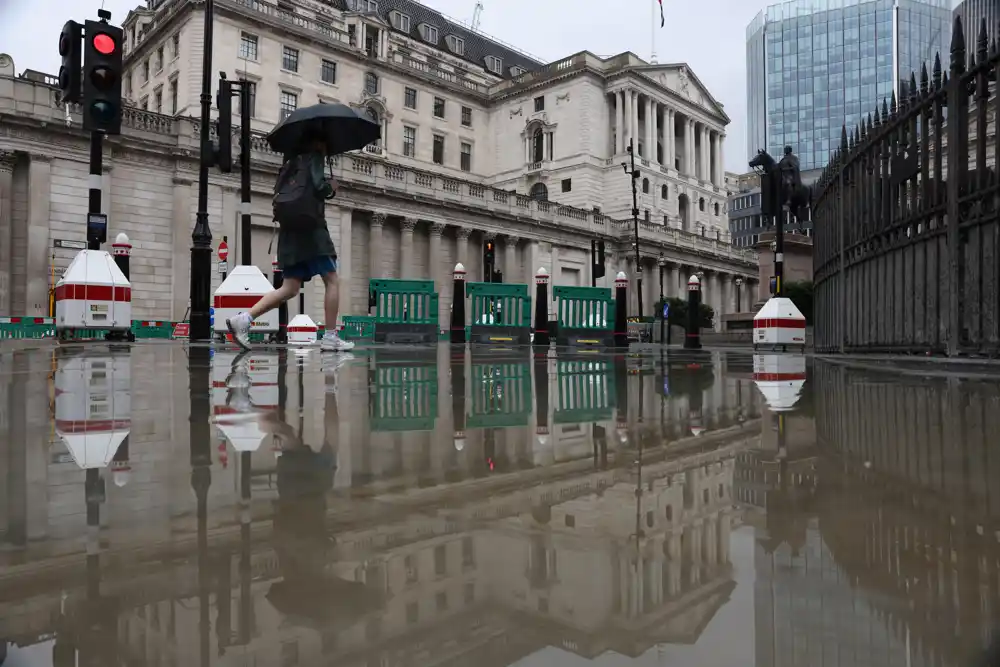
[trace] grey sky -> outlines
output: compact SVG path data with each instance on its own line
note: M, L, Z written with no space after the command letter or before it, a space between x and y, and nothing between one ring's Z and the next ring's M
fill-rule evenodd
M480 29L545 61L553 61L585 49L603 57L629 50L648 60L654 36L659 63L686 61L725 108L731 119L725 149L726 170L745 172L745 27L765 2L752 0L663 0L667 26L660 30L655 0L485 0ZM0 0L0 51L11 55L19 72L27 67L55 74L59 64L57 45L60 28L66 20L94 18L101 3L75 0ZM470 21L476 0L422 0L425 4L459 20ZM120 23L131 9L143 3L134 0L104 0L104 7L113 13L113 22Z

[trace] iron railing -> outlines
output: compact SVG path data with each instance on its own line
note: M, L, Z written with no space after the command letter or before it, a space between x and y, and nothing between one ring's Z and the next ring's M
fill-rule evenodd
M996 120L1000 115L1000 98L994 94L1000 71L1000 51L995 38L989 42L985 22L981 25L974 53L968 54L961 20L955 17L949 72L944 72L938 55L929 73L925 64L918 79L912 74L900 97L874 111L851 133L844 127L840 146L818 182L813 213L815 241L815 348L824 352L876 352L941 353L949 355L996 355L1000 348L1000 196L996 161L1000 151L1000 135L996 131Z

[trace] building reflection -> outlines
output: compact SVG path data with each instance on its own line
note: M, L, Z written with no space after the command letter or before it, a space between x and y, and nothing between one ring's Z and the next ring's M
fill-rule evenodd
M587 657L611 650L635 657L662 642L693 642L733 589L729 551L735 457L745 441L738 432L692 448L689 427L658 426L662 415L687 422L690 405L699 401L710 430L740 429L726 400L735 395L722 372L720 357L706 357L708 384L686 380L687 366L629 375L623 356L598 363L556 358L438 357L430 370L426 359L396 359L393 372L372 376L373 360L343 368L336 386L310 366L315 360L267 351L243 358L191 351L183 387L132 369L184 361L167 356L107 365L109 387L131 377L133 430L124 447L82 471L68 445L51 430L72 394L60 388L48 425L15 420L6 430L25 437L7 440L4 479L16 480L39 452L47 458L38 488L16 486L4 506L5 561L21 582L0 601L4 632L18 646L53 640L83 656L87 637L99 637L104 664L299 664L325 656L338 664L509 663L553 645ZM100 494L94 480L131 468L131 481ZM378 427L362 441L384 449L367 454L354 440L358 422ZM495 430L494 471L483 473L489 429ZM132 518L133 488L145 493L143 521ZM623 434L600 441L593 432L598 423L612 433L623 423ZM62 357L54 359L53 378L76 367ZM396 438L405 451L400 461L386 456ZM173 441L155 437L161 423L176 431ZM78 512L81 521L68 521L52 507ZM411 430L395 411L418 417ZM460 452L455 446L459 431L469 440ZM42 497L41 513L28 500ZM101 622L101 634L83 632Z

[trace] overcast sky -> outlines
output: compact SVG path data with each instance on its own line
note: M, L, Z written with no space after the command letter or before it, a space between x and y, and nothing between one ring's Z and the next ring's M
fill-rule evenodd
M658 62L687 62L724 107L731 119L725 148L726 170L745 173L745 27L766 1L760 0L663 0L666 25L661 30L655 0L485 0L480 29L545 61L553 61L585 49L603 57L630 50L648 60L654 37ZM76 0L0 0L0 51L12 55L18 72L28 68L56 74L59 66L58 37L62 24L70 18L80 21L95 17L101 3ZM470 21L476 0L422 0L425 4L458 20ZM104 7L112 12L113 22L120 23L131 9L143 3L133 0L104 0Z

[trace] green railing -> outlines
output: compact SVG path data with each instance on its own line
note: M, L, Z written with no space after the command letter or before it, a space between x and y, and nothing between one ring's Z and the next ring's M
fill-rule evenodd
M533 408L533 395L529 362L506 362L496 361L483 363L472 362L470 380L472 386L471 397L471 410L466 422L466 429L483 428L507 428L527 425Z
M389 432L433 430L438 410L438 372L436 364L410 365L403 363L380 362L377 358L373 370L369 370L369 380L372 386L369 406L372 431Z
M557 343L561 345L591 344L596 345L613 345L614 325L616 306L611 290L607 288L564 286L553 286L553 296L556 300L558 329Z
M6 317L0 319L0 340L44 339L55 336L55 325L52 318L36 317Z
M437 342L439 335L439 298L432 280L371 279L369 284L370 298L370 306L375 309L374 341L379 342L421 342L426 343Z
M341 331L341 337L345 340L354 340L373 339L375 330L375 317L368 315L342 315L343 327Z
M554 422L560 424L586 423L613 420L616 395L616 384L612 361L604 359L591 360L556 360L556 374L558 389L558 403L554 415Z
M466 292L470 302L472 323L469 328L470 342L479 343L505 343L528 344L530 340L531 316L531 301L527 284L511 284L474 282L466 284Z

